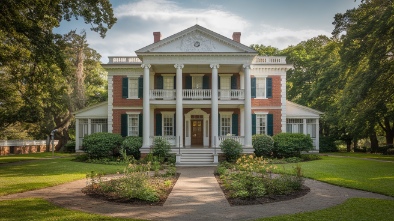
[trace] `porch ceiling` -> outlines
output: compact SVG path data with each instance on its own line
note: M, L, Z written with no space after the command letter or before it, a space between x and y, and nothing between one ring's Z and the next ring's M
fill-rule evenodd
M210 68L210 64L199 65L193 64L184 64L184 68L182 70L183 73L197 73L208 74L212 73L212 69ZM176 73L176 69L175 69L173 64L169 65L170 64L152 64L152 70L156 73L160 73L158 74L165 73ZM243 70L242 69L242 65L229 65L224 64L219 66L218 72L219 74L224 73L238 73Z

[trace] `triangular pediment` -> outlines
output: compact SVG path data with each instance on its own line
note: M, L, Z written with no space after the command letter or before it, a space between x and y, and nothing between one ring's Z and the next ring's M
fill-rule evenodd
M166 38L136 51L136 55L143 53L250 53L257 54L256 51L242 44L202 27L198 25L195 25L185 30L173 35Z

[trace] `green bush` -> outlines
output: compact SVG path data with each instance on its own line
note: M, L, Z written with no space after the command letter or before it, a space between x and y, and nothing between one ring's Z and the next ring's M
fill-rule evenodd
M309 161L318 160L322 159L320 155L316 154L302 154L301 157L302 160L305 161Z
M74 153L75 151L76 142L72 140L70 140L65 144L64 148L64 152Z
M277 157L300 157L301 153L301 151L308 151L313 149L313 144L312 140L309 135L306 135L298 133L280 133L273 136L274 142L274 156Z
M133 159L139 160L141 156L140 149L142 146L142 137L129 136L124 139L121 145L122 150L126 151L127 156L128 155L131 155L135 158Z
M154 141L153 151L152 152L153 156L156 156L163 159L167 157L169 154L171 150L171 147L168 141L164 139L160 138L155 138Z
M228 183L228 187L231 193L231 197L250 198L256 198L264 196L266 194L266 190L262 177L258 177L251 173L243 171L239 171L238 173L234 173L230 175L230 180L232 181Z
M388 150L387 148L386 154L389 155L394 155L394 148L389 148Z
M339 150L336 143L335 144L336 139L332 137L323 136L319 138L319 151L320 153L333 152L338 152Z
M242 146L238 141L231 139L226 139L221 142L220 147L225 156L227 161L230 162L235 162L240 156L243 151Z
M268 135L262 134L260 135L253 135L252 140L252 144L255 151L254 152L257 157L261 157L262 156L267 157L271 157L273 153L274 143L274 141L272 137Z
M82 145L84 150L87 154L90 159L96 159L112 157L118 154L119 154L119 149L123 139L120 134L104 133L94 133L92 134L84 137Z

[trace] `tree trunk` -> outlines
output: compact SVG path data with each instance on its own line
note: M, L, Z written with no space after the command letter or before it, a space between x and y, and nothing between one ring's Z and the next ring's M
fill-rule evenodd
M383 125L380 121L379 123L380 127L384 130L386 139L386 145L391 146L393 146L394 136L394 122L392 127L390 124L390 119L388 117L384 117L384 120Z
M353 140L350 139L346 140L347 150L347 152L351 152L351 147L352 141Z
M376 131L373 131L369 136L371 144L371 151L372 153L376 153L376 152L378 149L379 145L376 133Z
M353 150L354 152L357 148L358 150L358 141L355 137L355 139L353 139Z

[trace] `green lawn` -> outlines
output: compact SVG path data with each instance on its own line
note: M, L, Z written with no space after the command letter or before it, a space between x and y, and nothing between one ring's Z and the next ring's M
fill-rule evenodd
M257 220L264 221L280 221L285 220L298 221L306 221L310 220L313 221L317 220L322 221L342 220L351 221L367 221L374 220L378 221L382 220L387 221L394 220L394 200L382 200L378 199L358 198L351 198L353 199L348 199L345 203L329 208L322 210L302 213L291 215L278 216L270 218L263 218Z
M7 221L30 220L60 221L71 220L105 220L112 221L137 220L135 219L130 219L116 218L82 212L60 208L42 199L24 198L26 199L8 200L4 201L0 201L0 221Z
M310 178L321 181L341 186L379 193L391 196L394 196L394 163L359 159L355 158L336 157L324 156L320 160L298 163L301 165L304 176ZM278 170L286 169L289 173L296 164L278 164Z
M122 172L125 165L109 165L75 162L71 160L73 159L69 157L67 158L59 158L26 162L20 165L4 165L0 166L0 196L4 195L53 186L85 178L87 173L93 171L106 174L113 174L117 172Z
M32 160L43 159L52 158L52 152L43 152L41 153L36 153L24 154L10 155L4 156L0 156L0 164L15 162L25 161ZM55 153L54 156L57 157L66 157L71 156L76 154L64 153Z
M387 161L394 161L394 155L384 155L380 154L362 153L361 153L343 152L338 152L334 153L326 153L327 155L342 156L352 157L361 158L371 159ZM324 153L323 154L324 156Z

